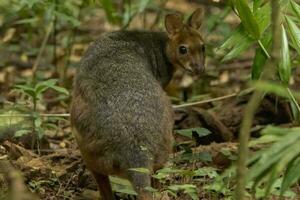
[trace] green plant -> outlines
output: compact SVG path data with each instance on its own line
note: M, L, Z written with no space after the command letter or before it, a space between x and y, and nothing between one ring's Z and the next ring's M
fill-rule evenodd
M40 139L44 136L44 132L43 125L49 126L49 123L45 124L43 124L43 120L37 108L38 103L43 100L42 96L45 91L49 89L52 89L56 91L60 94L68 96L69 95L68 91L64 88L57 86L57 80L53 79L52 79L40 82L33 86L31 85L16 85L14 91L22 94L31 101L31 108L28 109L32 119L32 123L31 132L32 132L34 136L35 134L39 140ZM23 129L16 132L16 136L20 136L24 134L28 134L30 131L26 129Z
M252 10L246 0L241 0L237 1L232 1L231 5L234 10L241 19L241 23L232 34L221 46L218 51L219 53L226 52L225 56L223 57L223 61L227 61L236 58L256 43L255 57L253 61L252 70L252 79L256 80L260 78L262 70L266 62L266 60L270 58L271 36L270 26L271 22L271 13L270 2L260 0L252 2ZM282 61L278 67L279 77L283 84L287 85L291 76L292 63L294 63L299 58L300 48L300 38L299 34L300 30L297 25L300 22L298 17L300 12L300 7L294 0L280 0L283 21L282 32L282 56L281 54ZM289 51L290 47L299 53L294 55L294 51Z
M99 0L99 2L101 6L104 10L106 14L107 20L111 23L116 25L120 25L124 28L127 28L134 17L143 12L152 4L152 8L155 5L152 0L142 0L138 1L136 0L130 1L132 0L126 0L119 4L113 1L109 0ZM120 7L123 9L118 9L118 7Z
M222 60L227 61L237 57L251 46L256 45L256 49L252 67L252 80L257 80L259 79L277 81L278 85L273 83L272 89L278 91L279 88L284 90L284 98L290 101L291 107L295 108L294 111L294 117L299 116L300 108L295 97L289 88L289 83L292 75L291 71L299 58L300 31L299 26L299 19L300 7L294 0L264 1L261 0L253 1L249 5L247 0L233 0L229 2L233 9L241 20L240 24L234 32L224 43L219 49L219 53L228 50ZM247 155L247 142L250 128L254 114L247 114L244 119L241 127L240 136L240 144L238 164L238 173L237 198L243 198L244 178L247 173L248 176L247 183L254 181L254 187L264 191L264 197L268 196L274 183L278 180L278 176L286 170L286 166L274 164L274 160L289 165L292 160L289 158L296 159L299 155L296 150L295 154L285 150L275 153L273 146L265 149L267 153L259 159L260 151L255 155L259 157L255 160L262 165L260 170L259 164L254 164L255 167L248 174L245 170L244 161ZM270 91L261 91L256 83L256 88L258 92L254 92L245 111L248 113L254 113L264 93ZM298 146L298 140L296 135L291 134L292 130L286 132L286 137L292 137L291 142L286 148ZM284 147L284 143L287 138L282 137L280 141L274 143L275 148L281 143ZM272 22L271 19L271 3L272 5ZM266 160L265 155L271 156ZM260 184L260 181L264 181L264 184ZM293 184L285 184L289 187ZM264 69L266 64L266 70ZM256 187L258 183L259 187Z

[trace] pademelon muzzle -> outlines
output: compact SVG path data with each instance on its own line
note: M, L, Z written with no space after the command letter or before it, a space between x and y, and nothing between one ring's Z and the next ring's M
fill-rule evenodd
M193 74L200 75L204 73L205 69L205 64L203 63L194 63L190 64L190 72L191 70Z

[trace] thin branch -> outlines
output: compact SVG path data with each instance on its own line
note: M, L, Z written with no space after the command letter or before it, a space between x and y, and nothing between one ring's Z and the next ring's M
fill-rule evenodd
M70 117L70 114L69 113L57 114L45 114L41 113L43 114L38 114L42 117ZM1 113L0 118L5 117L32 117L32 115L28 114L2 114Z
M237 96L238 93L235 93L231 94L215 98L205 100L196 102L189 103L178 105L173 105L173 108L176 109L180 108L193 106L203 104L212 102L217 101L218 101L229 98L236 96Z
M36 76L37 70L39 65L47 43L51 34L50 33L52 32L53 26L53 22L52 20L47 28L46 33L46 34L44 38L40 49L36 60L34 64L32 69L33 79L33 83L37 82L36 81Z

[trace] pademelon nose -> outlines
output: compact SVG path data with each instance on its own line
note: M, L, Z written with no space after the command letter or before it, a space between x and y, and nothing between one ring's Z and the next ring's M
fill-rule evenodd
M202 74L205 70L205 66L202 64L191 64L191 68L193 69L194 73L198 74Z

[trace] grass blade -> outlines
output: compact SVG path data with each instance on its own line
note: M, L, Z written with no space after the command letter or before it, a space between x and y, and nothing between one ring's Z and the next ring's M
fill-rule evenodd
M239 0L235 2L236 4L236 8L239 14L239 16L243 25L245 29L249 34L252 37L257 40L259 40L260 36L260 30L257 22L253 14L246 1L244 0Z
M286 85L290 84L289 83L290 78L291 74L291 64L289 50L289 45L285 29L283 25L282 26L282 46L281 53L282 58L279 64L279 73L281 81Z
M287 16L285 18L286 20L289 33L289 35L293 44L294 48L296 49L299 54L300 54L300 30L297 26L293 21L292 19Z

